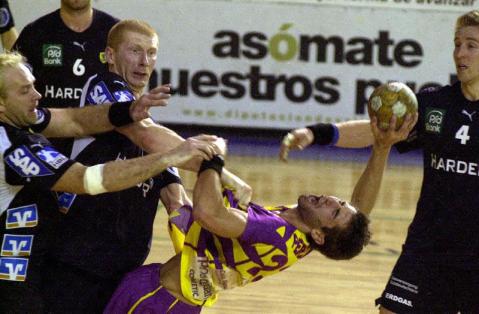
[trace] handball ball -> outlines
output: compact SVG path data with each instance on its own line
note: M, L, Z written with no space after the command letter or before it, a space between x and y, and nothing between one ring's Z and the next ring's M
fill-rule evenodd
M381 85L374 90L368 101L368 113L370 118L376 115L378 123L378 127L383 130L387 130L389 127L389 123L392 115L396 115L396 129L400 128L403 123L405 118L408 113L412 114L418 111L418 104L417 99L413 91L406 85L400 82L393 82Z

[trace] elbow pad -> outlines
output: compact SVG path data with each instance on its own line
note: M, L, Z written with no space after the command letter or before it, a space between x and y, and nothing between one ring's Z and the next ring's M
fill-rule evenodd
M86 171L85 171L83 179L84 189L87 193L91 195L95 195L103 193L108 192L105 188L102 183L103 179L103 172L104 164L101 164L93 166L87 167Z

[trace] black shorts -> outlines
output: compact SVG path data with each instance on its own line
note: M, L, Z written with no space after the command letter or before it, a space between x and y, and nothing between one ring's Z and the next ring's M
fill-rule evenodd
M393 270L382 296L376 300L376 304L396 313L459 313L479 313L479 271L475 270L474 271L455 268L448 265L441 265L419 261L416 258L402 254L399 258Z

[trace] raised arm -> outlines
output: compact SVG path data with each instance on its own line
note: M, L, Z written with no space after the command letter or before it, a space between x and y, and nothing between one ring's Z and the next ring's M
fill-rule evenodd
M350 121L333 124L319 124L303 128L299 128L291 131L284 137L281 144L279 156L281 160L286 161L290 150L301 150L314 143L321 145L332 145L345 148L361 148L369 146L373 144L373 135L370 127L369 120L352 120Z
M78 194L97 194L117 191L131 187L145 180L158 174L170 166L178 166L192 158L196 157L204 159L208 159L213 156L214 150L212 142L218 138L215 136L201 135L203 136L193 137L188 139L182 144L173 150L165 154L156 153L141 157L132 159L112 161L104 164L87 167L79 163L73 164L54 185L52 190L68 192Z
M4 51L11 51L13 46L16 41L18 37L18 33L15 27L14 20L10 9L8 0L0 0L0 11L2 15L1 18L0 35L2 44Z
M194 208L193 213L194 219L204 228L222 237L235 238L239 237L245 231L247 220L247 213L235 208L226 207L223 202L222 191L222 186L220 178L221 169L223 165L222 158L215 156L212 160L203 162L194 188L193 199Z
M386 131L380 130L377 126L377 118L371 119L371 129L374 136L374 141L371 155L365 169L356 184L351 199L351 204L367 215L371 212L378 195L387 161L392 145L402 140L406 139L409 133L417 122L417 114L413 116L408 116L400 129L395 131L396 120L393 116L390 123L390 128Z
M41 133L47 137L80 137L112 130L116 127L124 126L132 122L139 121L149 117L148 109L153 106L162 106L166 105L166 100L165 95L157 88L141 96L138 100L131 102L91 106L87 106L80 108L50 109L51 115L51 119L47 126Z

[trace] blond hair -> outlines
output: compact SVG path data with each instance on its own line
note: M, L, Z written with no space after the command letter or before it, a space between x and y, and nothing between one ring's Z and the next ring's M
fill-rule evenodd
M0 97L4 99L5 93L5 74L4 74L6 69L18 66L22 64L25 64L25 59L20 53L16 52L6 52L0 54Z
M114 25L111 29L108 34L107 41L107 46L114 49L117 49L124 39L123 37L126 32L133 32L142 34L148 36L154 37L158 37L158 36L154 28L147 23L143 21L134 19L128 20L123 20Z
M473 26L479 26L479 10L472 10L461 16L456 20L456 25L455 29L456 31L464 27Z

